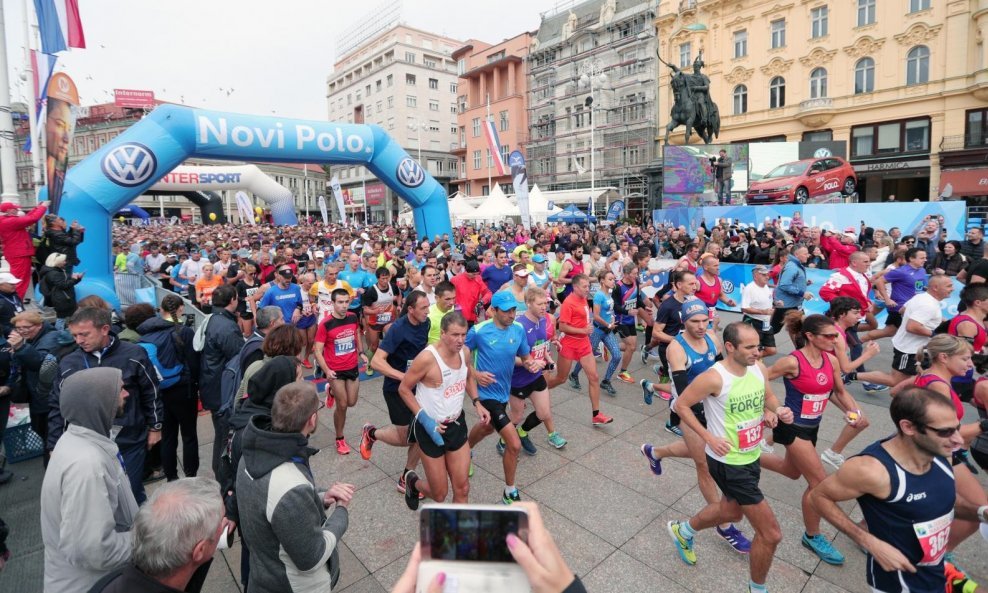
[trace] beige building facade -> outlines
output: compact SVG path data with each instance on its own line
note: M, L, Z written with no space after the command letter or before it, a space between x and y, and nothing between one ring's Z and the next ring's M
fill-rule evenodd
M832 140L846 143L848 156L859 178L859 191L862 201L883 201L894 195L897 201L968 197L975 200L988 193L988 184L970 183L971 170L988 165L988 55L984 44L988 35L988 0L660 0L655 24L664 60L689 67L700 49L711 81L711 96L721 112L721 134L716 142ZM660 121L668 122L672 99L669 68L665 68L660 78ZM683 132L679 127L670 142L683 144Z

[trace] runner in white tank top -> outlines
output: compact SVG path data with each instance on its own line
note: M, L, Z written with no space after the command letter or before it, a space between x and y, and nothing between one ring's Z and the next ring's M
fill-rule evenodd
M467 372L463 350L459 352L460 364L459 368L452 368L446 364L434 346L430 345L424 350L433 356L439 368L442 378L442 383L437 387L432 387L421 381L416 388L415 398L424 412L440 423L454 422L463 412L463 398L465 393Z

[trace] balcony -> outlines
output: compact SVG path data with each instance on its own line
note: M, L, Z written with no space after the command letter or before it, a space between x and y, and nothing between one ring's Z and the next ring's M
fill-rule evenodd
M796 116L805 126L812 128L817 128L826 125L832 119L836 112L832 99L824 97L803 101L799 104Z
M450 152L452 153L465 152L467 147L466 141L459 142L450 142Z

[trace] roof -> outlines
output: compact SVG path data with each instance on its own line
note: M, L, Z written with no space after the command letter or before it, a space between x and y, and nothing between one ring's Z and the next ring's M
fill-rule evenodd
M599 23L598 18L601 8L608 0L589 0L573 7L543 19L536 36L542 47L563 41L560 37L564 25L570 17L570 12L577 17L576 33L585 29L595 29ZM615 15L615 22L621 20L622 13L631 10L635 12L641 12L649 9L649 4L636 0L616 0Z

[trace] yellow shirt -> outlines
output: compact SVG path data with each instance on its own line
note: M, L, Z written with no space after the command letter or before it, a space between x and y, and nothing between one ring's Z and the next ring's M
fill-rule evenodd
M428 318L430 321L430 329L428 337L428 346L437 343L440 337L441 331L441 321L446 315L454 310L453 308L444 312L439 309L437 304L432 304L429 309Z

